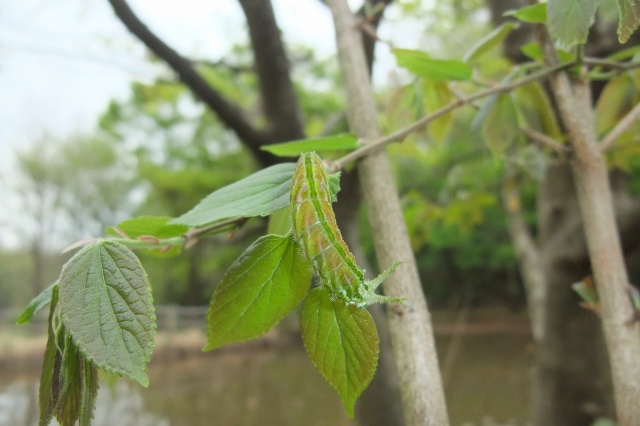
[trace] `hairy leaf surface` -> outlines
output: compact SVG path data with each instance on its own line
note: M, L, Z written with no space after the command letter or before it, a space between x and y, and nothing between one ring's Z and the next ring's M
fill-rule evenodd
M321 288L311 290L303 305L300 318L304 345L312 362L325 378L338 393L349 416L353 417L355 402L373 378L377 366L379 338L372 318L368 311L347 305L339 298L331 299L328 290Z
M244 341L258 337L271 329L300 303L308 291L311 279L311 267L302 256L294 241L290 236L267 235L255 241L231 266L227 271L212 297L207 317L207 332L208 342L203 350L210 350L226 344Z
M64 267L61 274L59 287L61 315L65 326L83 355L98 367L110 372L131 377L144 386L148 386L147 365L154 342L155 330L155 316L149 284L145 273L138 259L127 247L112 241L104 240L87 246L80 250Z

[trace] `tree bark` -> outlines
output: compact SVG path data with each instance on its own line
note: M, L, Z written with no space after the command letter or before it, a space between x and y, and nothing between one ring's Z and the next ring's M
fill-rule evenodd
M566 72L562 71L551 77L550 82L563 124L567 131L572 151L571 163L593 274L601 305L602 324L611 366L615 401L618 420L621 425L640 425L640 407L637 403L640 398L640 364L633 359L640 353L640 325L636 319L628 291L629 282L624 261L613 208L613 200L605 160L598 147L592 116L590 91L587 80L577 79L572 81ZM547 66L557 63L554 47L544 27L538 26L537 34Z
M430 318L402 213L396 188L385 151L380 150L363 159L358 166L365 202L368 210L379 266L388 268L398 257L403 263L384 284L385 294L407 296L406 304L388 309L389 323L398 371L406 425L448 425L448 419ZM380 135L376 117L376 111L361 38L356 21L345 0L327 0L335 23L339 62L347 99L347 114L350 130L359 137L370 140Z

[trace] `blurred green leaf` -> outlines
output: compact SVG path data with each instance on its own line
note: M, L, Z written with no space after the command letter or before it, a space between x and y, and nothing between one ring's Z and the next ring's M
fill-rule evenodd
M265 145L260 148L277 156L286 157L297 156L302 153L316 151L352 150L357 148L358 140L354 135L339 135L323 138L313 138L276 144Z
M214 292L207 315L207 343L204 350L210 350L226 344L244 341L258 337L271 329L298 305L304 298L308 291L311 280L311 266L305 259L291 236L266 235L255 241L229 268Z
M535 42L531 42L523 45L520 48L523 53L528 57L534 60L538 61L542 61L542 53L539 44ZM569 62L574 60L574 56L573 54L561 48L557 48L556 53L558 57L561 62Z
M618 7L620 12L620 17L618 29L619 42L624 43L628 40L632 33L637 29L640 24L640 2L633 0L617 0Z
M63 268L59 281L60 309L65 327L84 356L98 367L113 373L130 377L146 387L148 383L146 369L154 342L155 330L155 316L151 294L145 271L137 258L127 247L112 241L103 240L86 246L75 254Z
M174 218L167 216L141 216L125 220L118 224L117 228L125 233L129 238L137 238L141 236L153 236L159 238L167 238L179 236L188 231L189 227L185 225L180 225L168 224L168 222ZM106 235L121 236L115 229L115 227L110 227L106 229Z
M547 7L546 3L539 3L532 5L528 6L515 10L509 10L502 15L507 16L512 16L524 22L531 23L535 23L542 24L546 23L547 19Z
M471 67L462 61L450 60L433 59L425 52L415 50L403 49L392 49L399 66L422 78L433 81L459 81L470 80L472 76L472 71Z
M431 113L453 101L455 98L453 94L446 83L440 82L423 81L422 87L423 89L423 97L427 110ZM429 132L433 139L438 142L442 142L445 138L451 126L453 119L453 114L448 113L429 123Z
M366 309L360 309L350 305L348 307L339 297L332 300L327 290L323 288L316 288L310 291L302 307L300 318L304 345L311 360L327 381L337 392L349 416L353 418L355 402L373 378L377 367L379 338L372 317Z
M266 216L289 205L289 194L291 181L295 167L295 163L282 163L261 170L243 179L226 186L210 194L191 210L180 217L171 220L168 224L181 224L199 227L222 220L237 217L243 217Z
M58 281L56 281L31 300L25 309L20 315L17 319L17 324L21 325L29 323L38 312L51 302L53 292L54 288L58 285Z
M511 22L505 22L496 28L480 40L467 52L463 58L463 62L469 63L473 62L480 57L495 47L501 44L508 34L519 26L517 23Z
M593 23L595 18L595 14L598 4L598 0L548 0L547 5L547 26L552 37L557 40L564 46L569 47L575 44L585 44L589 29Z
M539 83L535 82L517 88L513 93L513 97L517 109L527 127L547 135L559 141L563 139L563 134L560 128L550 100L542 87Z
M518 123L516 110L510 95L506 94L501 94L497 99L482 126L482 133L486 143L494 156L502 154L506 148L513 144L520 133Z

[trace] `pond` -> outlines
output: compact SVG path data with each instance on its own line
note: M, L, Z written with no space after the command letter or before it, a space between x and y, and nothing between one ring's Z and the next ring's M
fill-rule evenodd
M254 346L252 350L228 350L206 355L183 356L152 363L149 373L151 382L147 389L121 379L113 389L102 385L98 398L93 425L154 425L163 426L194 425L282 426L293 425L356 425L346 415L336 395L310 363L303 348L297 343L285 345ZM529 416L529 396L531 360L531 338L526 332L485 331L478 333L457 334L453 339L449 333L437 337L452 425L525 425ZM38 372L13 374L0 371L0 426L37 425Z

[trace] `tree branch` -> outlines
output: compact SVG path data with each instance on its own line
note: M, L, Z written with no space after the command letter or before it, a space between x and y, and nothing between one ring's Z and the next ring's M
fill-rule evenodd
M564 63L549 67L533 73L521 79L480 91L466 97L461 97L406 126L388 135L377 138L369 142L363 142L363 146L353 151L334 162L333 167L338 170L343 168L347 164L363 157L385 145L395 142L401 141L409 135L425 126L431 122L452 111L465 105L470 104L479 99L498 93L507 92L526 84L545 78L558 71L573 65L572 61L571 63Z
M259 0L239 0L247 20L255 63L255 70L258 76L262 103L262 109L267 120L271 142L280 142L304 138L304 132L298 100L290 76L289 63L271 5L271 1Z
M602 140L598 146L601 153L604 153L608 151L619 137L640 118L640 102L634 108L630 110Z
M259 147L266 141L265 134L256 129L247 119L240 108L225 98L205 81L196 71L188 60L184 58L154 34L134 13L125 0L109 0L116 15L127 28L133 34L150 50L169 65L176 73L181 81L215 113L226 127L234 131L243 142L255 153L260 153Z

